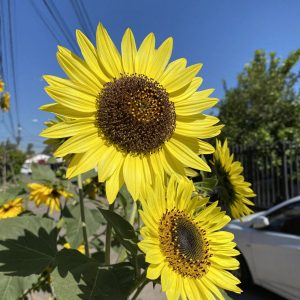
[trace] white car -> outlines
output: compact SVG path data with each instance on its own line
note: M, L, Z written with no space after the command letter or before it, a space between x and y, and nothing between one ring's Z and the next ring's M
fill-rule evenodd
M238 257L240 264L240 269L235 275L241 278L242 284L254 283L272 291L287 299L296 300L300 300L300 195L277 205L268 210L250 215L243 218L241 223L238 219L233 221L225 228L234 234L238 249L242 253Z

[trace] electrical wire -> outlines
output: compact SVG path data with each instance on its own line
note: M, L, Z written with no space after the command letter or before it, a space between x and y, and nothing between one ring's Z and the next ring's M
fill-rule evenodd
M48 23L43 16L42 12L41 12L35 4L33 0L28 0L31 2L29 2L40 19L55 40L57 44L60 44L58 36L55 33L55 32Z
M10 86L9 77L8 63L7 52L8 45L6 44L8 39L7 37L7 33L5 29L5 24L4 15L5 7L4 0L0 2L0 9L4 13L0 14L1 27L2 31L2 35L0 36L3 53L2 61L5 68L3 66L3 70L2 77L6 85L6 86ZM11 129L9 129L9 131L12 135L13 139L16 140L17 138L15 134L16 133L12 114L11 110L9 110L8 115ZM8 128L6 124L7 130Z
M56 23L59 27L64 36L68 42L74 53L75 51L76 53L76 45L73 40L72 37L72 36L65 22L55 5L51 0L43 0L43 2L47 9L50 14Z
M85 7L84 2L80 1L82 0L77 0L78 1L79 8L80 7L81 7L80 11L82 11L83 18L86 19L86 23L88 24L90 31L92 37L95 38L95 35L94 30L89 17L88 18L88 14ZM75 1L77 1L75 0L73 0Z
M12 8L11 4L13 1L8 0L8 17L9 25L8 29L9 33L9 42L10 50L11 62L11 66L13 86L13 90L15 101L15 109L17 121L17 132L16 141L18 145L20 143L21 135L21 127L19 111L19 106L17 88L16 79L15 66L15 60L13 40L13 29L12 12Z

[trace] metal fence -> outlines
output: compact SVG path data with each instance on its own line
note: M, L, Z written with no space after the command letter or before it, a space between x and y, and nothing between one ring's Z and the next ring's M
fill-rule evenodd
M251 182L253 189L257 195L254 199L255 204L257 209L265 209L294 196L300 195L300 145L292 143L280 143L273 146L268 146L259 149L254 146L233 146L231 150L235 154L235 159L240 161L243 165L244 169L244 174L245 180Z

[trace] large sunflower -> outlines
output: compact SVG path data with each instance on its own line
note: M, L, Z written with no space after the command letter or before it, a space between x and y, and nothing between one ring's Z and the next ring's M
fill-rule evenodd
M146 261L150 264L147 271L147 277L152 280L161 277L162 290L165 291L169 300L175 300L179 298L192 300L207 299L214 299L214 295L220 299L224 299L218 288L226 289L238 293L242 291L236 286L241 282L226 270L236 270L240 265L234 257L240 253L233 248L237 245L232 241L234 237L232 233L219 230L229 222L230 218L217 207L217 202L199 210L201 203L195 199L191 199L194 184L183 179L177 185L172 176L166 192L158 183L153 191L151 187L146 187L145 196L142 200L142 210L140 214L145 226L141 228L142 241L138 244L140 248L146 255Z
M250 187L251 183L245 181L242 175L243 169L242 164L238 161L234 161L234 156L230 152L228 145L227 138L223 144L220 142L222 141L216 140L216 150L213 156L213 166L214 164L213 172L217 177L218 181L218 185L216 188L216 196L230 213L233 218L240 218L253 212L247 205L253 206L255 204L248 199L257 196Z
M10 200L5 203L1 206L0 207L0 219L10 218L15 217L24 211L23 203L23 199L19 197L18 198Z
M151 184L156 176L164 177L175 173L178 177L196 173L191 168L199 170L210 171L209 167L198 155L212 153L215 149L203 139L219 135L222 125L215 125L219 122L218 118L199 113L216 105L218 99L209 97L213 89L197 91L202 82L202 78L196 76L201 67L201 63L186 67L187 61L183 58L177 59L169 64L173 45L173 38L168 38L156 49L155 44L155 36L151 32L137 49L132 31L127 29L121 42L121 55L103 26L99 24L96 35L96 48L83 33L77 30L77 39L83 58L78 57L66 48L58 47L57 60L69 79L64 79L53 76L43 76L50 86L45 87L48 94L56 103L44 106L40 109L70 118L42 131L41 136L48 138L69 138L56 150L55 155L61 157L74 154L67 171L67 177L70 178L87 171L97 166L99 182L106 182L106 190L108 201L113 202L121 186L125 182L129 191L136 201L144 185Z
M42 204L43 204L49 207L49 213L51 214L55 211L60 211L60 198L63 197L66 199L72 198L73 194L63 189L56 186L51 186L43 184L36 183L32 183L27 185L31 189L30 193L29 198L34 201L37 207L38 207Z

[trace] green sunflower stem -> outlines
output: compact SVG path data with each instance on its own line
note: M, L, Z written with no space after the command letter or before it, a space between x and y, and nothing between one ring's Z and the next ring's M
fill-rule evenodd
M107 223L106 235L105 250L105 263L106 265L110 265L110 259L111 241L112 225L109 223ZM114 209L114 203L113 203L109 205L109 210L113 211Z
M146 272L144 272L141 276L136 286L137 287L136 291L131 299L132 300L136 300L140 293L148 282L148 279L146 277Z
M87 231L85 218L84 203L84 197L83 193L82 180L81 175L78 175L78 181L79 193L80 205L80 209L82 225L83 238L84 240L85 253L88 257L90 256L89 252L88 241Z
M134 223L137 210L137 203L135 202L133 202L133 205L131 213L129 220L129 222L132 226ZM123 247L118 257L118 262L123 262L126 257L126 251L124 247Z

